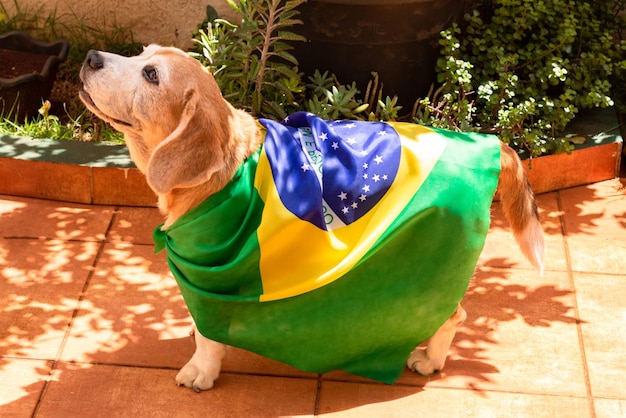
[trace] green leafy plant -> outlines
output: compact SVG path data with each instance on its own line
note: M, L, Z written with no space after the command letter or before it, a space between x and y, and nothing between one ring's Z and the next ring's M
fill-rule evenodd
M626 60L626 52L623 46L626 41L626 0L613 0L609 10L609 25L616 28L616 37L622 46L621 58L623 64ZM620 65L610 79L612 87L612 97L618 110L622 117L622 124L626 119L626 65ZM626 132L626 125L622 125L622 132Z
M334 75L324 72L316 71L305 85L299 72L297 59L289 52L292 48L290 43L306 40L292 32L292 27L302 23L296 17L299 12L295 9L306 0L259 0L255 1L239 0L227 0L230 5L242 15L242 22L238 25L218 18L213 8L207 7L207 16L195 37L196 47L192 54L212 72L225 98L235 106L250 111L253 115L282 120L289 113L299 110L307 110L326 119L353 119L388 120L397 118L400 107L396 105L397 97L382 99L382 83L379 88L378 74L374 74L364 97L360 97L361 92L357 89L355 83L341 84Z
M351 119L359 119L359 114L368 109L369 105L357 99L359 92L354 82L348 86L343 85L338 82L334 75L329 75L327 70L323 74L316 70L313 76L309 77L310 82L305 86L311 97L306 104L306 109L311 112L325 119L336 119L340 118Z
M261 0L257 1L235 0L227 0L230 6L241 14L242 20L239 26L222 19L217 19L207 23L207 30L200 29L195 56L203 62L213 73L226 99L238 107L245 109L257 116L282 118L298 106L297 100L303 90L296 58L289 52L292 48L288 41L303 41L304 38L290 31L291 26L302 23L294 17L299 13L295 8L306 0Z
M437 62L438 77L441 87L417 103L412 114L416 121L458 130L476 130L498 133L502 140L528 152L533 156L572 150L573 145L559 135L580 109L612 106L610 78L615 74L626 70L626 42L615 42L615 3L623 9L624 1L605 0L597 2L566 0L543 1L491 0L473 1L476 9L466 15L464 27L455 25L441 34L442 57Z
M100 141L120 143L124 141L122 135L100 123L93 123L81 113L76 116L71 116L68 112L63 119L50 113L51 105L49 101L44 101L38 112L39 116L19 121L8 118L0 118L0 134L23 136L33 138L52 138L60 140L89 141L88 142L94 141L94 135Z

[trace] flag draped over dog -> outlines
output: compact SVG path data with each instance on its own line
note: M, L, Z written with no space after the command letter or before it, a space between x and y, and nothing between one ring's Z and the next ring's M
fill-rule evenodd
M154 234L157 252L166 247L168 262L200 333L208 338L249 350L311 372L322 373L338 369L388 383L397 380L411 351L435 332L453 313L465 293L488 231L490 205L497 183L500 167L498 139L492 136L449 132L406 123L376 123L352 121L329 122L300 111L280 123L262 119L261 123L267 131L263 148L247 159L227 186L163 231L158 227Z

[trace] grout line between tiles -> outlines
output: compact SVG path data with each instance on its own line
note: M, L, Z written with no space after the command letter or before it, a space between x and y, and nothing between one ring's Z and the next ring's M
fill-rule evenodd
M145 365L129 363L117 362L89 361L65 360L58 360L58 364L76 365L83 366L120 367L132 369L163 370L176 372L180 370L180 366L173 366ZM249 376L273 378L281 378L299 380L319 380L319 377L315 377L303 375L276 374L256 372L234 371L221 371L220 376L228 375L241 376ZM8 356L5 358L36 360L53 361L48 359L32 357L27 358L12 356ZM375 382L372 384L381 384L376 382Z
M411 388L425 390L430 389L452 391L458 391L480 393L494 393L519 395L531 397L539 396L546 397L570 399L588 399L587 395L580 395L553 393L542 391L531 392L529 391L509 390L494 388L461 387L441 385L429 386L427 384L423 384L416 385L404 383L395 383L390 386L373 381L356 381L344 379L339 379L325 380L322 375L320 382L345 384L379 386L386 387ZM592 417L595 417L595 413L593 413ZM614 398L605 398L609 400Z
M595 404L591 387L590 375L588 365L583 336L577 295L571 256L567 238L567 230L565 224L565 212L562 204L560 191L556 193L557 208L560 214L559 217L561 228L566 265L566 272L574 295L573 302L574 313L576 320L576 325L577 333L581 354L581 358L585 382L585 386L590 414L591 418L596 418Z
M50 368L50 377L54 374L60 362L61 355L64 349L72 329L72 327L84 300L89 286L95 272L98 263L102 255L104 248L108 241L107 239L114 222L116 213L119 211L119 206L116 206L112 212L111 217L104 234L104 239L93 241L96 242L100 242L99 247L80 293L77 301L76 306L68 323L61 343ZM43 399L50 385L50 379L47 378L37 400L31 418L35 418L37 415L41 406Z
M317 380L316 395L314 405L313 415L315 416L319 416L320 414L320 410L319 412L320 407L321 397L322 383L323 381L322 374L318 374Z

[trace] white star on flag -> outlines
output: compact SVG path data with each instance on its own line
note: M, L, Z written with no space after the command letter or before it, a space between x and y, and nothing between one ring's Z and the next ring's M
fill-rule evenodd
M400 136L392 127L380 122L342 121L327 122L310 113L298 112L284 119L284 129L269 129L275 122L261 120L262 125L268 127L265 148L272 170L272 174L281 178L276 184L281 201L290 212L324 230L329 231L355 222L377 206L391 186L397 172L402 155ZM296 141L283 141L278 138L282 133ZM311 190L315 192L302 195L301 190ZM318 197L321 192L322 208ZM289 176L283 182L283 176ZM298 188L294 192L293 185Z

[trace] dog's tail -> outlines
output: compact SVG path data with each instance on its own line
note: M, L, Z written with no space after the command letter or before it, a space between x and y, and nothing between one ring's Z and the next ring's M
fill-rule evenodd
M516 152L507 145L502 144L501 151L501 172L498 187L501 202L505 216L513 230L515 238L523 253L537 270L543 273L544 238L534 197L529 181L522 164Z

